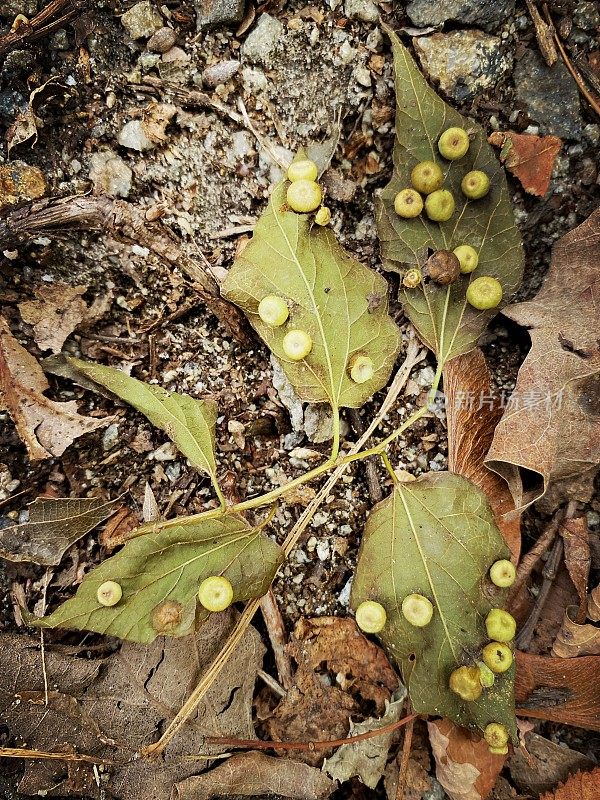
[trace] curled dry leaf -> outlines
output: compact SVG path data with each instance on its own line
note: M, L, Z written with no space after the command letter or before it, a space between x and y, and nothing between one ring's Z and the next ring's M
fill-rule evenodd
M563 623L552 648L552 655L566 659L581 656L600 655L600 628L590 624L580 624L575 621L578 611L577 606L571 606L565 609Z
M487 743L479 736L454 724L449 719L427 722L432 749L436 764L436 777L452 800L485 800L493 788L505 762L505 756L492 754Z
M580 727L600 732L600 656L591 656L569 659L545 657L517 651L516 656L517 664L515 688L517 711L520 716L537 718Z
M558 136L540 136L528 134L519 134L513 131L501 132L495 131L487 139L492 145L501 148L500 159L509 171L518 178L527 193L538 196L544 196L548 190L557 156L560 151L562 143Z
M49 385L39 364L12 335L5 319L0 316L0 406L8 411L16 426L18 434L25 444L32 461L62 455L68 446L78 437L109 424L114 418L109 416L99 420L79 415L76 401L54 402L43 395Z
M600 794L600 767L589 772L580 772L570 777L565 783L554 790L541 796L539 800L596 800Z
M600 307L597 296L600 274L600 208L577 228L563 237L554 247L551 266L540 291L534 300L510 306L503 311L507 316L530 330L532 348L521 367L510 403L497 427L485 464L506 479L518 509L542 498L552 483L556 490L554 499L589 500L600 459L600 417L597 412L600 393L600 343L598 337L600 326ZM523 473L527 474L533 489L524 490Z
M56 283L37 287L34 292L37 299L19 303L19 311L24 322L33 326L33 336L41 350L49 350L53 353L59 353L66 339L84 319L88 308L82 297L86 290L87 286L78 286L72 287L65 284Z
M584 516L565 520L558 529L564 543L564 560L571 579L577 590L580 602L578 613L575 622L580 623L585 622L587 602L588 579L591 563L591 556L589 540L589 531Z
M541 792L549 790L556 786L558 782L566 780L569 775L595 766L595 761L578 751L572 749L562 743L558 744L534 732L524 733L524 747L515 750L508 761L508 767L512 781L525 795L536 798Z
M590 620L594 622L600 622L600 584L593 589L588 598L587 615Z
M511 551L514 561L518 560L521 546L520 515L515 510L514 502L505 481L485 466L484 460L493 439L495 427L502 415L500 399L493 394L491 375L484 356L479 348L450 360L445 366L443 372L444 391L446 398L446 406L448 441L448 467L450 471L462 475L484 491L492 509L498 527Z

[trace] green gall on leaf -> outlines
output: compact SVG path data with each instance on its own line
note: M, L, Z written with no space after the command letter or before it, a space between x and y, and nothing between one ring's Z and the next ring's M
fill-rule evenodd
M512 586L516 579L516 567L507 559L501 559L493 563L489 572L491 581L498 587L505 588Z
M492 722L485 727L484 734L484 738L490 748L496 751L507 746L509 741L509 734L505 726L499 723Z
M470 245L464 244L454 248L453 252L458 258L460 265L460 272L463 274L468 274L474 271L478 267L479 257L477 251Z
M198 592L198 599L202 606L211 612L219 612L223 611L229 607L233 601L234 593L231 582L226 578L222 576L209 576L201 582Z
M100 585L97 591L97 599L100 604L107 607L111 607L119 603L123 595L122 588L116 581L106 581Z
M349 373L352 380L356 383L361 384L371 380L374 374L374 367L372 359L367 356L361 355L356 355L350 360L349 367Z
M318 169L316 164L310 159L303 159L292 162L287 171L287 177L290 182L296 182L302 180L314 182L318 176Z
M469 149L470 143L469 135L463 129L456 127L451 127L443 132L438 141L438 149L443 158L450 160L456 160L465 156Z
M484 688L489 688L494 685L495 679L495 675L489 667L482 661L478 661L477 664L480 674L480 682Z
M477 700L482 695L482 687L479 676L479 669L476 667L461 666L453 671L450 676L449 683L449 688L463 700L469 702Z
M315 216L315 223L320 226L326 226L330 224L332 216L330 208L326 206L321 206L317 212Z
M444 222L449 220L453 214L455 209L455 201L451 191L444 189L440 189L427 196L425 203L425 210L430 220L437 222Z
M318 183L313 180L298 180L290 185L287 190L287 203L293 211L300 213L308 213L315 210L321 205L322 195L321 189Z
M430 623L433 616L434 609L430 600L421 594L414 593L406 596L402 601L401 608L403 615L410 624L416 627L425 627Z
M489 193L490 187L490 182L486 173L480 170L474 170L467 173L462 180L461 187L463 194L468 198L474 200L481 199Z
M414 188L419 192L427 195L441 188L444 179L444 175L440 166L433 161L427 160L421 162L414 167L411 172L411 182Z
M498 642L509 642L514 639L516 632L516 622L513 616L508 612L499 608L494 608L487 615L485 622L488 637Z
M181 603L171 600L165 600L153 609L151 616L151 625L158 635L168 635L174 633L179 627L183 619L184 607Z
M277 295L268 295L260 301L258 308L258 313L261 320L267 325L271 327L279 327L285 323L289 316L289 309L285 300Z
M502 300L503 294L502 286L498 280L489 276L481 276L473 281L468 287L466 293L466 299L470 305L479 310L487 310L495 308L499 305Z
M494 754L495 755L507 755L508 753L508 745L503 746L495 748L496 747L490 747L489 749L490 753Z
M356 609L355 615L356 623L361 630L367 633L377 633L384 629L387 619L387 614L385 609L380 603L373 601L363 601Z
M485 664L493 673L500 674L505 672L512 666L513 660L513 655L511 649L506 644L498 642L491 642L484 646L482 652L482 657Z
M409 270L403 275L402 284L406 287L412 289L417 288L421 284L422 280L422 274L421 270L415 268Z
M309 334L302 330L298 329L292 329L285 336L282 343L282 348L284 353L287 358L293 361L299 361L305 358L311 352L313 345L313 341Z
M419 216L423 209L423 201L421 195L413 189L407 188L397 193L394 200L394 209L397 215L403 218L411 219Z

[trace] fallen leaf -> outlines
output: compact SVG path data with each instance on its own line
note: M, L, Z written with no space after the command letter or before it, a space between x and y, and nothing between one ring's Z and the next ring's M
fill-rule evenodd
M492 562L508 556L509 552L495 524L492 512L483 493L463 477L445 472L427 473L413 482L398 483L391 495L374 508L367 519L352 587L351 605L354 610L362 601L373 600L382 604L387 612L387 623L378 636L400 666L415 712L444 716L463 726L482 730L492 719L505 725L516 742L516 725L513 696L514 666L496 678L493 690L484 691L477 701L466 702L448 688L450 675L459 665L472 665L488 640L484 620L491 607L502 606L507 592L492 585L486 577ZM408 622L401 609L403 598L415 592L429 598L433 605L433 616L426 628L415 627Z
M491 375L484 356L479 348L450 360L445 366L443 372L443 382L446 399L446 411L448 438L448 471L462 475L484 491L492 509L497 525L510 550L514 561L518 561L521 546L520 515L515 510L514 502L505 481L485 466L484 460L493 439L495 427L502 415L502 402L493 392Z
M540 136L528 134L520 134L513 131L497 132L492 133L488 138L489 143L501 149L500 159L509 171L518 178L527 193L542 197L547 193L557 156L563 143L557 136Z
M43 393L50 387L39 364L12 335L5 319L0 316L0 407L5 408L13 419L20 437L26 445L31 460L38 460L62 455L67 448L76 438L109 424L114 418L95 419L79 415L76 401L58 402L47 399Z
M580 772L573 775L565 783L554 790L541 796L539 800L596 800L600 794L600 767L589 772Z
M473 121L465 118L440 98L427 83L408 51L393 32L386 28L392 43L396 93L396 136L394 148L394 172L391 180L376 199L376 222L385 269L403 272L410 267L423 267L431 250L451 250L460 244L470 244L479 251L478 270L448 286L441 286L430 281L419 288L402 290L401 295L405 311L423 341L436 355L438 363L444 364L450 359L475 347L488 322L499 310L478 311L466 302L466 290L473 276L490 275L499 280L503 288L503 303L507 303L521 282L524 259L521 238L516 226L504 172L487 141L483 129ZM457 207L449 221L440 223L430 221L424 212L415 219L403 219L394 212L394 199L397 193L410 184L411 169L422 160L432 160L442 164L445 174L444 187L452 192ZM462 159L450 162L442 161L436 143L442 131L455 125L473 135L469 150ZM467 202L460 186L463 176L472 169L485 171L490 179L490 190L487 196L475 202Z
M324 800L336 789L336 784L319 770L299 762L271 756L258 752L248 752L234 755L214 769L200 776L194 776L175 785L172 800L210 800L214 798L246 796L256 797L273 796L288 798L292 800Z
M600 622L600 585L597 585L591 592L588 598L587 615L590 620L594 622Z
M32 146L36 143L38 136L38 127L43 123L38 114L41 106L59 95L67 96L71 90L57 82L59 77L53 77L40 86L36 88L30 93L27 105L20 109L15 119L6 132L7 151L9 155L13 147L29 142Z
M147 533L132 537L119 552L86 574L75 595L48 616L39 618L28 615L27 623L46 628L64 628L94 631L141 643L151 643L160 632L177 637L189 634L194 624L203 624L210 615L197 601L198 586L205 577L224 574L233 586L234 602L262 596L268 589L282 558L282 549L259 528L252 528L241 517L230 515L218 518L176 525L154 533ZM97 591L104 581L114 581L121 586L123 597L116 605L105 607L98 602ZM157 619L168 612L163 629Z
M564 781L569 775L579 770L593 767L596 763L581 753L561 744L553 742L534 732L525 734L526 750L522 748L516 749L508 761L508 766L512 780L522 791L528 795L538 796L540 792L550 789L560 781Z
M78 499L64 498L52 499L38 498L29 508L29 521L0 529L0 557L13 562L31 561L44 566L58 565L68 548L115 512L118 502L94 498Z
M596 297L600 274L600 208L577 228L560 239L553 249L551 266L540 291L534 300L510 306L504 310L506 316L529 329L533 346L519 371L516 387L505 413L498 425L485 464L506 479L518 509L542 498L554 481L560 488L559 496L571 500L588 500L600 459L600 418L597 411L600 394L600 344L598 340L600 325L600 306ZM523 484L525 475L529 484L534 483L533 488L525 490Z
M578 610L576 606L571 606L565 609L562 626L552 647L552 655L558 657L566 659L581 656L600 655L600 629L592 624L579 624L575 620Z
M55 354L60 352L64 343L67 338L85 318L88 308L82 297L86 290L87 286L77 286L73 287L58 283L37 287L34 292L37 299L19 303L19 309L22 319L28 324L33 325L33 336L41 350L50 350Z
M323 765L322 770L335 780L341 782L347 781L356 776L368 787L375 789L384 773L394 732L390 731L386 734L339 747L331 758L326 759ZM396 691L384 715L380 717L370 717L363 722L350 727L348 736L355 736L381 728L398 721L401 717L405 706L406 689L402 687Z
M589 541L589 531L584 516L565 520L558 529L564 543L564 560L571 579L578 592L580 603L579 610L575 622L582 623L586 616L588 579L591 563L591 557Z
M485 740L469 731L459 727L449 720L445 719L427 722L432 749L436 764L436 778L452 800L485 800L493 788L507 757L492 754Z
M600 731L600 657L592 656L569 659L556 658L534 655L517 651L516 656L517 666L515 684L515 690L517 713L521 716L543 719L593 730Z

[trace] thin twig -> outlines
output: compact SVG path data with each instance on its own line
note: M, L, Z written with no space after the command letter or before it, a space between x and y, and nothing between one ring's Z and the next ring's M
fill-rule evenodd
M63 27L70 22L79 17L87 4L87 0L53 0L26 24L22 25L6 34L0 36L0 56L4 55L17 47L21 47L29 42L35 41L49 34L59 27ZM67 8L69 9L57 19L56 16Z
M406 786L406 782L409 760L411 751L414 723L417 715L413 714L408 717L412 717L406 727L404 735L402 750L400 755L398 779L395 800L403 800Z
M262 669L259 669L257 673L263 682L280 698L286 696L286 690L268 673Z
M365 475L370 501L374 504L380 503L382 497L382 491L377 468L377 459L374 455L364 460ZM353 429L359 436L364 433L365 426L358 409L348 409L348 417Z
M59 753L44 751L34 750L26 748L14 748L0 747L0 758L17 758L41 760L55 760L79 762L84 762L94 764L105 764L110 765L114 763L106 759L83 754L73 753Z
M527 7L533 22L539 48L548 66L552 66L557 61L558 57L554 43L551 26L545 23L540 14L533 0L526 0Z
M517 569L517 577L511 589L507 604L510 607L525 585L536 566L545 553L552 544L557 533L564 516L564 510L561 510L556 513L551 521L533 547L522 558Z
M273 592L270 588L261 600L261 610L273 651L279 680L286 691L293 685L293 672L291 660L286 650L286 632L282 617Z

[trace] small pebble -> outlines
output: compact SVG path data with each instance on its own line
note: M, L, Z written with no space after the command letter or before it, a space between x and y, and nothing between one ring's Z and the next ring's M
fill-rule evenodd
M121 16L121 22L130 36L134 40L151 37L156 32L163 27L163 22L161 17L155 9L153 5L147 0L137 3Z
M177 36L174 30L168 27L162 27L152 35L147 44L147 48L150 52L163 54L172 48L175 44L177 40Z

